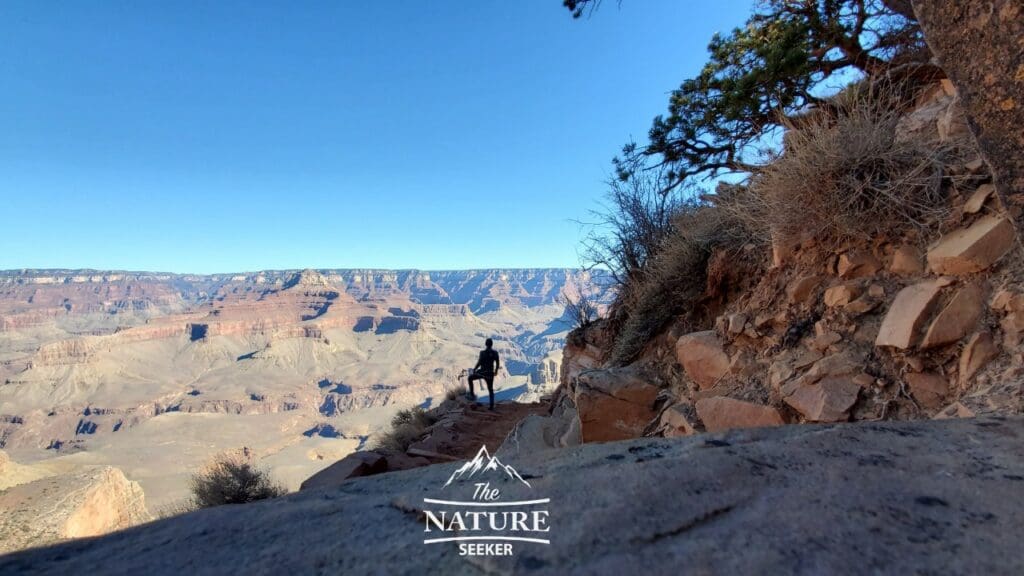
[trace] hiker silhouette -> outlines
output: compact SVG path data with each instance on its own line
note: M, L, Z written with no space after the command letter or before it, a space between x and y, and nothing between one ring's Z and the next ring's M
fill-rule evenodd
M491 338L487 338L485 342L485 349L480 352L477 363L468 377L469 394L470 398L475 399L474 386L474 381L483 379L486 384L488 390L490 405L490 409L494 410L494 396L493 383L495 375L500 368L500 361L498 353L493 348L493 342Z

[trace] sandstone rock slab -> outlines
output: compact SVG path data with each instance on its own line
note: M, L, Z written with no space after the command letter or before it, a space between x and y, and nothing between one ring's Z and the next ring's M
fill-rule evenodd
M878 273L882 266L881 262L873 255L869 252L860 250L845 253L840 256L837 265L837 273L841 278L848 279L867 277L871 277Z
M916 247L909 245L903 245L896 248L893 252L891 261L888 270L892 273L901 276L916 276L924 273L924 266L922 262L923 257L920 251Z
M900 349L907 349L916 345L920 337L919 331L927 319L941 291L949 283L942 279L926 281L903 288L895 297L882 323L875 341L875 346L889 346Z
M1008 216L993 216L982 217L968 227L950 233L941 238L938 243L929 250L927 257L929 268L935 274L966 275L987 269L1002 257L1012 248L1016 234L1015 224Z
M934 373L927 372L923 373L909 373L904 376L913 396L923 408L930 410L938 409L943 405L943 401L949 392L949 384L945 377Z
M657 416L655 405L660 389L646 377L629 368L585 371L577 379L577 386L574 398L580 425L580 437L582 442L601 442L641 437L648 424Z
M687 374L702 389L711 387L729 372L730 362L722 343L714 331L704 331L684 335L676 342L675 351L677 360L683 367Z
M854 301L863 292L863 288L856 283L852 282L847 282L828 288L824 294L824 302L827 307L837 307L844 306Z
M844 421L849 418L848 410L856 403L861 386L853 378L845 376L829 376L814 384L794 387L790 393L784 397L784 401L796 410L810 422L835 422Z
M667 438L672 438L696 434L696 430L691 419L694 410L692 406L678 404L668 408L662 413L660 427L663 432L663 436Z
M976 189L965 203L963 207L963 212L969 214L974 214L980 212L985 203L995 192L995 187L991 184L983 184Z
M984 310L985 293L977 283L971 283L959 289L950 301L938 314L929 327L921 343L921 348L926 349L944 345L956 342L971 332L977 324Z
M974 375L990 361L998 355L998 350L990 333L986 332L981 332L972 336L965 345L959 360L959 383L962 388L966 388Z
M714 432L737 428L751 428L777 426L786 424L778 410L772 407L734 399L726 397L719 396L697 400L695 405L697 414L700 418L708 432Z

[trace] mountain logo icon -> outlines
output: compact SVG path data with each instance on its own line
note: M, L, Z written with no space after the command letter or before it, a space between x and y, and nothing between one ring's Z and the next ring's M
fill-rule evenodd
M505 465L496 457L490 455L485 445L480 448L480 449L474 458L466 462L453 473L443 487L446 487L456 480L466 479L474 477L478 473L482 475L490 471L502 472L510 478L520 481L528 487L532 487L529 482L522 477L511 465Z

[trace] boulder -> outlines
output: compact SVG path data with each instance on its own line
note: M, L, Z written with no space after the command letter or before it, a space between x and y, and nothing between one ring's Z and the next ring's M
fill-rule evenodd
M909 245L904 245L896 248L893 252L891 261L888 270L892 273L901 276L916 276L921 275L924 271L924 266L922 262L922 254L916 247Z
M495 454L503 459L520 457L529 454L534 454L544 450L557 449L580 444L578 412L568 397L562 397L555 405L549 415L531 414L519 421L509 433Z
M875 341L875 346L888 346L900 349L908 349L915 345L919 338L919 330L927 319L942 289L949 284L949 280L941 279L931 280L905 287L895 297L882 323Z
M909 373L904 376L913 398L924 408L928 410L935 410L941 407L946 396L949 392L948 382L945 377L934 373Z
M837 307L844 306L852 302L863 292L863 288L854 282L846 282L827 289L824 294L824 302L827 307Z
M774 389L778 390L784 382L795 376L797 370L801 370L810 366L823 358L822 354L816 350L800 348L796 349L787 350L778 356L768 369L768 373L769 383Z
M929 250L927 257L929 269L936 274L967 275L989 268L1012 248L1016 234L1014 223L1008 216L984 216L968 227L950 233L941 238L938 243Z
M748 316L745 314L737 313L729 315L727 322L727 330L729 334L736 335L742 333L748 321Z
M668 408L662 413L659 428L663 431L663 436L668 438L686 436L696 433L696 429L691 421L694 407L683 404L677 404Z
M697 400L695 407L698 415L708 432L713 432L737 428L754 428L784 425L785 422L777 409L771 407L738 400L726 397L719 396Z
M998 354L998 350L989 332L981 332L972 336L967 342L960 356L959 363L959 373L958 377L960 388L967 388L970 381L976 373Z
M815 323L815 337L807 343L812 348L824 352L830 347L842 341L842 335L831 329L825 321L822 320Z
M388 462L384 455L371 451L359 451L350 454L307 479L300 485L300 491L313 489L337 487L350 478L362 477L382 473L388 471Z
M574 398L580 425L580 438L583 443L620 440L641 437L646 427L657 415L654 404L661 389L631 368L616 368L604 370L593 370L579 374Z
M837 265L837 273L841 278L848 279L875 276L883 265L870 252L864 251L853 251L842 254L839 258Z
M852 302L844 306L843 309L847 314L854 317L862 315L872 311L878 307L881 303L883 299L868 294L864 294Z
M803 304L813 300L815 293L815 289L822 283L822 278L818 276L809 276L796 279L789 284L786 289L787 299L790 304Z
M870 382L871 378L863 372L863 361L848 350L827 356L815 362L807 372L781 386L780 393L784 401L803 415L810 422L827 422L842 421L848 418L847 412L857 399L860 388Z
M980 285L973 283L965 286L958 291L932 322L925 335L921 345L923 350L956 342L971 332L977 324L984 309L984 293Z
M675 351L677 360L683 367L689 377L703 389L714 386L722 377L728 373L730 365L729 359L724 350L723 345L714 331L704 331L684 335L676 342Z
M793 387L788 395L784 397L784 401L796 410L810 422L836 422L848 420L848 411L856 403L861 386L850 376L829 376L814 384Z
M967 214L974 214L980 211L986 202L995 192L995 187L990 184L983 184L977 188L971 196L965 203L963 207L963 212Z

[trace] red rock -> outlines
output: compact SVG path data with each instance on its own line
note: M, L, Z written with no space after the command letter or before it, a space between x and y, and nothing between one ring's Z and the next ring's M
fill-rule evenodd
M945 236L933 247L929 250L927 258L930 270L937 274L965 275L974 273L988 268L1008 252L1013 246L1016 232L1013 220L1005 216L986 216L979 219L969 227L955 231Z
M979 186L963 206L963 213L972 214L979 212L988 198L995 192L995 187L991 184L984 184Z
M727 322L727 331L731 334L737 335L743 332L744 328L747 324L748 318L746 314L738 313L729 315Z
M948 281L941 279L922 282L906 287L896 295L882 323L875 341L875 346L889 346L901 349L909 349L917 343L921 326L927 319L943 287L948 286Z
M837 266L837 272L840 277L845 279L867 277L874 276L880 270L882 265L871 253L864 251L855 251L842 254L839 258Z
M993 341L991 334L987 332L981 332L972 336L964 347L959 360L959 383L962 388L966 388L974 375L999 353Z
M789 303L796 304L807 303L814 295L815 289L822 283L822 278L817 276L810 276L796 279L787 286L786 291Z
M984 308L984 292L978 284L968 284L959 290L936 317L929 327L921 344L924 349L945 345L958 341L973 330L981 316Z
M815 384L794 387L791 393L784 397L784 401L796 410L810 422L835 422L848 420L848 411L856 402L861 386L849 376L830 376L824 378Z
M779 426L785 423L777 409L771 407L719 396L696 401L696 411L708 432L712 432L736 428L749 428Z
M661 426L664 437L678 437L692 435L697 431L690 420L690 414L692 414L693 408L682 404L678 404L668 408L662 413L661 420Z
M647 378L629 368L587 371L578 377L574 400L577 408L582 442L601 442L642 437L645 427L658 415L653 406L661 389L649 382Z
M683 367L689 377L702 389L711 387L728 372L730 363L722 344L714 331L703 331L685 335L678 340L675 349L676 358Z
M888 269L891 273L902 276L916 276L924 273L924 266L922 262L922 254L916 247L909 245L904 245L895 249L892 255L892 259Z
M1002 289L997 291L991 300L990 307L995 310L1003 311L1008 309L1010 303L1014 297L1014 295L1010 290Z
M910 389L911 394L923 408L930 410L937 409L942 406L943 401L949 391L948 381L943 376L933 373L909 373L905 375L905 379Z
M863 291L862 287L853 282L845 282L845 283L830 287L824 292L824 302L827 307L834 307L844 306L855 300Z

